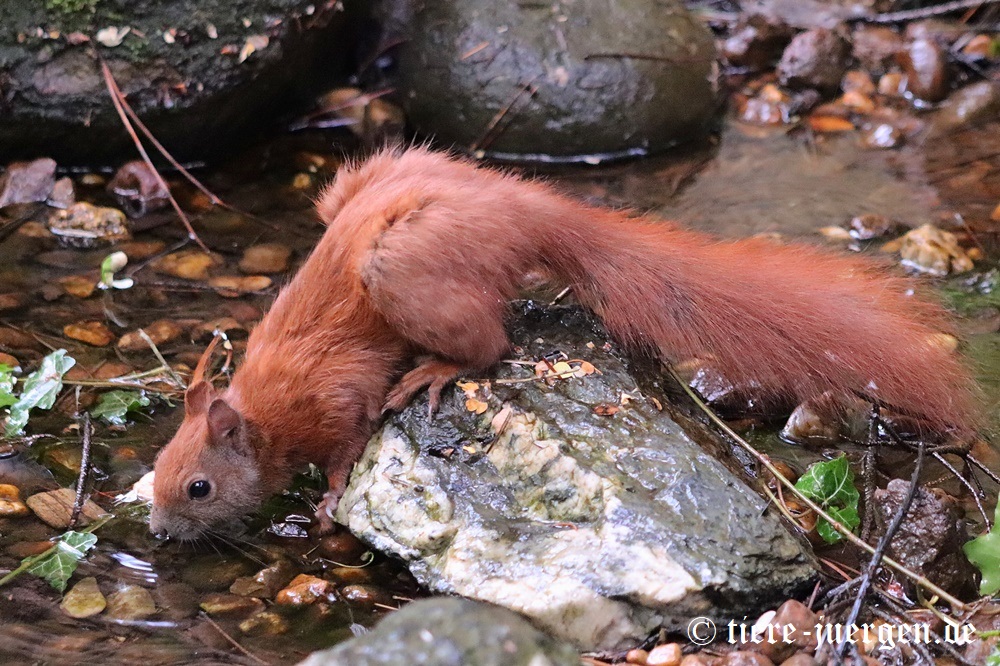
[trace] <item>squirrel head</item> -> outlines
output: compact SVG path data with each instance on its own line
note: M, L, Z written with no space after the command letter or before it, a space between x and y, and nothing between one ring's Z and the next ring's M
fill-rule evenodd
M235 407L209 383L201 381L189 387L185 395L185 417L173 439L162 449L155 462L154 495L150 526L151 532L189 541L209 530L232 523L257 507L262 497L260 473L252 427Z

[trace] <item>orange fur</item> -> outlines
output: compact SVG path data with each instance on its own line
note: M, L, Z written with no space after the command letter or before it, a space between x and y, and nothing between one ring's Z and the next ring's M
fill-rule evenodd
M525 274L541 271L562 279L622 343L674 360L711 355L732 381L758 384L763 397L792 396L801 400L832 390L861 392L927 422L933 429L973 428L979 420L973 382L961 362L932 339L949 324L941 308L911 293L912 284L865 261L804 246L781 245L759 240L721 241L650 218L588 206L562 196L543 183L530 182L423 149L382 152L359 166L345 168L318 201L318 213L329 227L310 258L251 335L244 363L219 398L244 418L259 480L254 497L281 489L294 468L308 461L325 466L331 483L330 504L337 502L350 469L377 424L382 405L399 406L424 385L435 389L462 369L483 370L499 361L509 345L503 324L509 303ZM173 517L204 510L177 490L220 444L203 424L209 410L193 412L158 460L153 523L170 532ZM431 357L399 380L420 353Z

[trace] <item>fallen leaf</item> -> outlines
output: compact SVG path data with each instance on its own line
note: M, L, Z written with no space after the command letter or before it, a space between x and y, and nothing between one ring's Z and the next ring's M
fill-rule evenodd
M220 276L209 280L209 285L217 290L220 295L226 297L236 297L245 293L256 292L261 291L271 286L272 282L271 278L264 276L256 275L258 276Z
M814 132L821 133L836 133L850 131L855 129L854 125L848 120L835 116L828 116L814 115L809 117L808 122L809 126Z
M92 278L82 275L73 275L65 277L59 279L58 282L66 293L77 298L85 299L92 295L96 287L96 281Z
M462 382L460 381L455 383L463 392L467 398L471 398L475 397L476 393L480 388L478 383L469 381L470 382Z
M612 404L602 403L594 406L593 413L600 416L613 416L619 411L620 407Z
M478 415L484 413L488 407L487 403L476 398L468 398L465 403L465 407L467 411L472 412Z
M155 345L159 346L172 341L179 337L183 332L183 328L173 320L162 319L157 320L142 328L142 329ZM132 352L150 349L148 342L144 339L138 330L124 334L117 344L119 350Z
M76 491L71 488L64 488L56 490L38 493L27 498L26 503L39 519L52 527L63 529L69 526L73 507L76 500ZM80 514L80 524L85 525L92 521L107 515L101 507L92 501L88 500L84 504Z
M221 260L210 254L196 250L187 250L167 255L153 262L151 267L157 272L188 280L206 280L209 275L209 269L220 264Z
M79 562L96 543L98 539L96 535L90 533L70 531L63 534L58 538L49 554L35 562L27 571L46 580L54 588L60 592L64 591L68 581L75 571Z
M115 340L115 335L103 323L96 321L90 321L88 322L82 322L66 325L63 330L64 335L69 338L80 341L93 346L99 347L103 347L108 345Z

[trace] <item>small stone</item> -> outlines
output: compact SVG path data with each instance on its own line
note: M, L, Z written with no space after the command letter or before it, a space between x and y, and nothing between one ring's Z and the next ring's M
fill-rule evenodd
M162 319L157 320L142 328L142 329L155 345L159 346L173 341L183 334L183 328L173 320ZM151 350L149 344L137 330L123 335L116 346L122 351L133 352L145 350Z
M280 615L271 611L264 611L248 618L239 624L240 631L249 636L276 636L288 632L290 628L288 622Z
M95 292L97 279L83 275L74 275L61 278L58 281L64 292L77 298L85 299L91 296Z
M818 230L820 234L829 239L835 241L843 241L848 242L854 240L848 230L838 226L827 226L821 228Z
M152 267L157 272L179 278L191 280L206 280L209 276L209 270L223 262L215 256L198 250L185 250L180 252L169 254L153 262Z
M64 210L57 210L49 219L47 223L49 229L64 246L75 248L89 248L121 240L128 240L131 236L124 213L117 209L97 206L86 202L78 202Z
M325 558L341 564L356 564L362 554L369 550L367 546L347 531L342 531L321 538L317 547L317 553Z
M220 295L226 297L236 297L246 293L257 292L266 289L271 286L272 280L266 276L257 275L253 276L222 276L209 279L209 285L217 290Z
M867 71L861 70L850 70L845 73L841 83L841 88L844 93L852 92L856 92L869 97L877 92L876 85Z
M904 138L904 134L896 127L888 123L880 123L866 129L863 133L861 139L862 145L867 148L876 149L888 149L895 148L903 144Z
M904 265L919 271L939 276L970 271L974 267L973 262L964 249L960 247L954 234L939 229L930 224L926 224L907 233L903 238L900 253Z
M774 666L773 662L761 653L748 651L737 651L727 654L721 666Z
M903 48L903 38L890 28L881 26L861 25L854 32L852 36L853 55L860 63L864 69L877 75L883 74L894 64L896 56Z
M52 541L24 541L12 544L6 548L4 552L12 557L23 558L39 555L51 549L52 545Z
M774 22L760 13L741 19L732 30L729 37L724 41L721 51L730 64L739 67L745 67L755 70L762 70L774 64L795 33L788 25L781 22Z
M55 182L56 161L48 158L42 158L29 162L13 162L9 164L0 179L0 208L13 204L41 202L45 201L51 192Z
M246 327L232 317L224 317L217 319L211 320L198 325L192 329L191 334L192 340L196 342L206 342L211 340L217 330L225 334L229 340L235 340L244 339L249 335Z
M302 606L314 603L318 599L327 595L331 587L331 583L317 577L304 574L300 574L293 579L289 585L278 593L275 599L275 603L282 605Z
M340 589L340 594L343 599L348 602L359 606L374 607L376 604L389 605L392 600L390 596L383 590L373 586L356 584L354 585L347 585Z
M61 446L47 449L42 457L42 462L50 469L70 475L75 476L79 474L80 469L82 462L82 452L81 447L69 445L67 446Z
M699 652L698 653L685 655L681 661L680 666L714 666L714 660L710 660Z
M80 581L70 589L59 606L70 617L81 619L93 616L102 612L107 607L107 601L98 586L96 578L88 576Z
M647 666L649 653L645 650L636 648L628 651L625 658L625 662L628 664L634 664L640 666Z
M166 248L166 243L162 241L130 241L115 245L117 250L123 252L132 260L140 260L145 259L160 253Z
M856 128L852 122L844 118L831 115L814 115L808 117L808 124L811 130L818 133L836 133L852 131Z
M21 499L19 488L13 485L7 484L0 484L0 517L9 518L23 517L31 514L30 511Z
M200 608L210 615L215 616L244 616L263 611L265 608L264 604L260 599L232 594L216 593L208 596L200 603Z
M64 327L63 332L66 337L83 342L90 345L98 347L103 347L108 345L115 340L115 335L101 322L93 321L70 324Z
M266 243L252 246L246 249L239 263L239 267L242 272L248 274L268 274L279 273L287 271L292 252L291 248L277 243Z
M76 202L75 195L75 190L73 182L70 178L64 177L55 182L51 192L48 197L47 204L53 208L66 209L70 207Z
M934 41L922 38L913 40L904 51L899 54L898 60L906 75L906 89L918 99L929 102L937 102L943 100L947 94L950 81L948 67L947 52Z
M879 94L891 97L898 97L904 92L906 80L904 75L899 72L890 72L880 77L878 85L878 90Z
M36 516L51 527L66 529L69 525L73 507L76 499L76 491L70 487L56 490L39 493L27 498L26 503ZM107 515L101 507L89 500L84 503L80 516L78 525L84 526L94 520Z
M155 603L151 595L145 588L135 585L126 585L107 597L107 613L110 618L120 620L140 620L155 614L157 610Z
M818 666L818 662L810 655L804 652L800 652L781 662L781 666Z
M50 239L54 236L43 223L35 221L30 221L25 223L15 232L20 236L27 238L42 239Z
M850 47L844 38L835 31L823 28L815 28L796 35L785 49L777 68L780 80L785 85L798 88L809 87L828 91L835 90L839 85L846 68Z
M0 365L5 365L13 369L19 368L20 366L18 359L12 355L0 351Z
M296 575L295 567L287 560L282 559L270 566L263 569L253 576L242 577L233 582L229 589L232 594L243 596L273 599Z
M678 643L660 644L650 651L645 662L646 666L679 666L683 657L681 647Z
M886 216L877 214L862 214L853 218L849 224L849 232L852 238L859 240L869 240L886 236L896 231L899 227L899 225Z
M981 81L964 87L954 92L943 104L935 119L935 124L940 127L951 129L986 121L995 118L1000 109L1000 85L992 81Z
M371 581L372 577L367 569L354 567L335 567L329 571L329 576L340 585L363 584Z
M788 634L791 638L790 642L780 640L773 643L766 641L755 646L755 650L775 662L780 662L786 659L799 650L814 651L819 647L816 638L811 631L808 636L801 629L807 627L814 627L819 621L819 616L802 603L796 600L788 600L779 607L772 618L768 623L775 627L775 636L786 636L785 626L796 627L796 631Z
M166 207L169 202L169 193L162 180L157 174L144 160L133 160L121 166L107 186L108 192L114 196L120 205L130 217L140 217L151 211Z

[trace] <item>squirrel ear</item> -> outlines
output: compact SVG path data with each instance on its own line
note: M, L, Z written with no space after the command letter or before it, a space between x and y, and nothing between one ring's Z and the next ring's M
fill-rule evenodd
M214 387L209 383L205 381L199 381L189 387L185 393L184 400L186 413L189 415L195 415L203 413L211 400L215 393Z
M217 398L211 402L208 411L208 425L213 443L227 442L232 443L238 441L238 436L243 425L243 419L239 412L234 409L222 398Z

